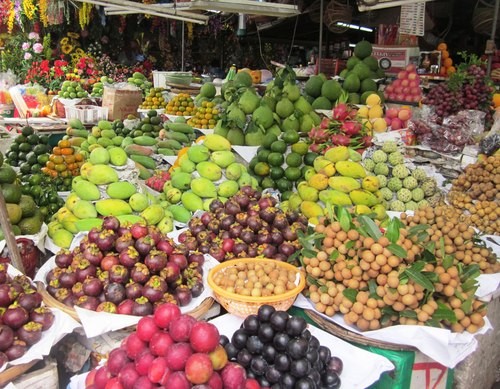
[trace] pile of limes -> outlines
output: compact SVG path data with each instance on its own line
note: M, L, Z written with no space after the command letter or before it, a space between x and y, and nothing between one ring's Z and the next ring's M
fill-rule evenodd
M149 92L146 96L143 102L139 107L141 109L152 109L154 110L159 109L163 109L167 107L167 102L163 96L164 88L151 88Z
M256 155L250 162L249 166L251 174L255 176L263 189L268 188L278 189L282 195L282 199L285 200L291 195L292 191L300 181L304 179L305 171L312 166L317 154L308 151L308 143L299 140L299 134L295 131L285 131L278 140L275 134L266 134L262 141L262 145L258 150Z
M188 119L187 124L191 125L192 127L202 129L213 129L220 117L220 111L218 107L212 102L208 101L203 101L200 107L195 108L192 118Z
M180 116L192 116L195 109L195 105L193 100L189 94L185 93L180 93L174 97L169 101L166 106L166 113L168 114Z
M58 96L62 98L69 99L83 98L88 97L88 93L83 88L82 84L76 81L71 81L67 80L62 83L61 89L58 93Z

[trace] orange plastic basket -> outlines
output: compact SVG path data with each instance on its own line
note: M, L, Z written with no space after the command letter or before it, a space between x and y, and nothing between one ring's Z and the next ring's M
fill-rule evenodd
M288 263L266 258L243 258L226 261L216 266L209 271L208 280L208 284L212 289L216 299L228 312L241 317L246 317L252 314L256 314L260 306L265 305L271 305L277 310L281 310L285 311L290 308L298 295L304 289L306 280L303 272L295 266ZM295 288L282 294L263 297L246 296L229 292L215 284L214 279L221 272L226 273L230 268L234 267L238 264L251 262L264 264L272 262L281 268L291 271L295 271L298 276L298 280Z

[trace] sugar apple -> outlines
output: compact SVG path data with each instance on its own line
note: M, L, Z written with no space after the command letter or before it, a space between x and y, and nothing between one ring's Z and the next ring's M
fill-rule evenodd
M418 182L420 182L424 181L427 177L426 171L421 168L417 168L413 170L411 174Z
M422 183L421 187L426 197L429 197L435 194L437 190L437 185L435 180L433 179L427 179Z
M379 183L379 187L382 188L387 186L387 182L388 180L386 176L384 175L377 175L377 176Z
M430 206L429 202L425 199L422 200L417 203L419 209L424 208Z
M402 180L396 177L392 177L388 182L387 187L394 192L396 192L402 188Z
M392 173L393 177L396 177L402 179L406 178L409 174L409 170L405 165L401 164L394 167L393 166Z
M388 165L384 162L378 162L380 163L376 163L373 172L377 175L382 175L387 176L389 173L389 169Z
M389 207L391 211L402 212L406 211L405 210L405 205L402 201L398 200L392 200Z
M398 149L397 142L392 140L387 140L389 141L385 141L382 146L382 151L384 151L386 153L392 153L397 151Z
M407 177L403 179L403 187L407 188L407 189L411 190L417 187L418 186L418 182L417 181L414 177L410 176Z
M412 200L412 192L409 190L405 188L403 188L397 191L397 199L403 202L408 202Z
M396 166L404 163L404 158L402 154L398 151L395 151L397 152L390 153L388 157L388 159L389 163L393 166Z
M405 204L406 208L406 210L414 211L418 209L418 204L414 201L410 201Z
M365 168L365 170L370 171L370 172L373 171L375 166L375 162L371 159L369 158L367 158L363 160L363 164Z
M393 197L393 193L389 188L385 187L384 187L379 190L380 195L382 196L384 200L391 200Z
M388 158L387 154L383 151L381 150L377 150L373 153L372 158L375 163L386 162Z
M424 190L421 188L416 188L411 191L411 193L412 199L417 202L418 202L424 199L425 193L424 195Z

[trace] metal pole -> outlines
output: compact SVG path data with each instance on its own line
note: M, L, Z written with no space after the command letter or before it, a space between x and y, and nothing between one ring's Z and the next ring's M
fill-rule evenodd
M321 71L321 64L322 54L323 34L323 12L324 0L320 0L320 15L319 36L318 59L317 69L318 75ZM499 1L500 1L500 0L496 0Z
M499 8L500 4L500 0L496 0L495 3L494 16L493 18L492 29L490 38L492 45L493 50L496 47L495 42L496 33L498 18ZM487 70L487 74L489 75L491 71L491 64L493 57L494 52L490 52L488 55Z
M185 34L184 30L185 28L185 24L183 20L182 22L182 29L181 38L182 42L181 49L181 71L184 71L184 59L185 41Z

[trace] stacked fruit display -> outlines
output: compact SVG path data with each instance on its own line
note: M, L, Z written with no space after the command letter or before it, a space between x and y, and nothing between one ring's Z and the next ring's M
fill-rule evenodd
M404 106L399 107L387 108L385 116L385 120L388 126L393 130L398 130L409 127L408 126L409 121L412 117L412 111L410 107Z
M169 156L177 155L179 151L183 148L191 145L196 138L196 135L193 126L182 117L177 117L172 121L169 120L164 123L164 129L160 131L157 153L160 154Z
M438 123L441 123L444 118L453 115L462 110L479 110L487 113L487 121L491 113L491 103L494 88L491 85L491 81L482 66L484 65L477 57L473 56L469 57L465 56L463 61L458 68L456 73L452 74L447 81L438 84L431 88L423 102L435 107L435 112L438 117Z
M344 210L339 211L335 222L323 218L314 230L322 236L316 238L311 234L309 247L319 247L313 255L307 254L303 259L309 282L308 296L318 311L330 316L338 312L344 314L344 321L364 331L377 329L395 324L427 325L448 328L455 332L467 331L473 333L483 326L486 311L484 303L475 299L479 266L462 263L454 247L464 244L446 233L436 234L443 229L439 227L429 230L429 225L419 225L423 219L449 226L447 231L455 230L460 237L460 231L473 231L464 223L446 223L438 212L435 216L432 207L428 207L407 220L414 220L415 227L401 227L401 220L391 219L382 235L379 224L364 215L353 218ZM427 262L421 259L423 255L433 260ZM491 257L491 251L486 249L484 253ZM336 261L330 261L333 255ZM489 264L491 258L484 261Z
M371 145L372 139L371 133L373 124L366 118L361 117L366 115L373 117L375 121L377 116L383 116L383 110L380 104L376 104L367 111L363 107L361 110L361 116L358 116L358 110L354 107L343 103L339 103L332 109L332 118L325 117L317 127L312 128L308 135L312 142L310 149L312 152L324 154L327 150L333 146L349 146L356 149L363 149Z
M61 250L55 257L55 267L46 274L46 288L48 293L60 302L69 306L76 306L90 310L141 316L149 315L165 302L173 302L181 306L189 304L193 297L199 296L203 292L202 267L204 260L203 255L188 253L184 246L176 245L156 228L140 223L121 225L119 219L109 215L102 220L102 227L91 229L76 248L71 251Z
M89 131L88 131L80 120L76 118L73 118L68 121L68 126L66 130L66 135L63 139L70 141L71 146L78 148L80 148L82 144L86 141L89 135Z
M164 88L151 88L142 103L139 107L141 109L154 110L161 109L165 109L167 105L167 102L163 96Z
M378 66L378 60L372 56L372 45L367 41L359 41L356 45L352 56L347 60L346 68L339 74L343 80L342 87L349 95L349 102L355 104L362 102L367 95L367 92L374 92L378 91L378 86L375 80L385 77L384 71ZM383 98L382 92L379 97Z
M12 167L3 163L3 154L0 153L0 186L4 198L9 221L12 226L12 229L15 235L29 235L39 233L44 220L44 216L39 209L31 196L23 193L22 186L16 182L17 178L16 173ZM0 238L4 240L4 233L0 228Z
M51 148L48 144L49 138L47 135L40 135L35 134L33 128L29 126L24 126L21 130L21 134L16 137L6 153L5 152L6 162L13 167L19 167L21 174L38 173L48 160L48 154Z
M0 308L2 311L2 322L0 325L0 368L10 361L17 359L23 356L31 346L39 342L42 336L42 332L47 330L54 324L54 315L50 309L42 306L42 296L37 292L37 288L33 284L29 278L23 275L13 276L9 275L7 271L7 264L0 264Z
M189 94L185 93L179 93L170 100L169 100L167 104L165 113L172 115L181 116L192 116L195 109L195 105L193 100Z
M437 49L441 54L441 60L440 75L445 76L450 76L457 71L456 70L455 66L453 66L453 61L448 50L448 47L446 43L442 42L442 43L438 44Z
M313 109L324 110L330 110L341 96L343 91L342 86L337 80L329 80L322 74L320 75L315 75L310 77L306 83L304 90L306 94L306 99L310 102ZM359 103L359 99L358 97L357 103Z
M62 83L61 89L58 93L58 97L66 99L79 99L83 98L88 97L88 93L83 87L82 83L77 81L71 81L67 80Z
M319 124L320 118L314 111L311 105L301 93L295 79L295 74L291 68L286 68L279 71L274 80L267 85L265 95L261 98L251 86L252 82L251 77L247 72L239 72L233 80L223 85L222 95L225 101L221 105L224 109L220 120L214 128L214 133L224 136L234 145L260 146L265 134L272 133L278 137L285 131L308 132L315 125Z
M240 187L247 185L257 186L256 180L250 176L243 164L236 162L236 157L231 150L231 144L219 135L211 134L206 136L203 142L192 146L187 149L186 153L180 156L176 167L171 173L171 180L165 184L164 189L166 200L173 204L179 203L183 206L175 205L169 207L177 221L187 222L191 212L198 210L208 210L209 203L216 198L226 199L236 193Z
M405 70L401 70L397 75L397 78L384 89L384 95L387 100L402 102L417 103L422 100L422 91L420 87L420 76L417 74L415 65L411 64L406 66Z
M153 85L154 84L150 81L149 81L145 75L139 72L134 72L132 76L127 79L127 82L131 85L135 86L141 89L144 97L145 96L149 94L150 87L151 89Z
M202 101L200 106L196 107L193 112L193 116L187 120L187 124L199 129L213 129L217 123L220 118L220 110L213 102L209 101Z
M71 188L71 178L67 178L63 179L59 177L55 179L40 173L25 175L21 176L21 188L23 195L31 196L38 207L43 217L44 222L48 223L53 215L64 205L64 200L59 196L58 191L64 191L66 187Z
M210 203L209 210L198 217L190 218L188 225L189 229L179 235L179 240L190 249L209 254L220 261L236 258L254 257L261 256L286 261L300 248L297 239L300 232L306 232L307 220L295 212L285 212L277 208L275 198L263 195L247 185L224 203L216 199Z
M336 146L328 150L324 156L320 156L315 159L312 168L308 168L304 175L305 181L298 184L297 193L292 194L286 204L291 210L299 211L308 218L310 223L317 224L320 217L324 215L328 207L337 206L355 207L357 213L376 213L378 218L383 219L386 215L385 209L377 195L379 187L378 178L371 176L367 176L365 169L359 162L361 158L359 154L351 151L346 146Z
M40 168L42 173L54 179L58 177L65 178L74 177L80 174L80 168L84 162L84 155L81 153L76 151L75 147L71 146L71 141L62 138L53 149L44 167Z
M309 145L304 142L298 142L299 136L297 132L293 131L283 132L279 140L274 134L267 134L262 141L262 145L257 151L257 155L249 162L249 170L252 175L256 177L261 188L273 188L277 189L281 192L283 201L289 198L292 191L303 178L303 166L307 165L312 166L313 161L317 154L308 151Z
M498 201L499 192L498 187L498 183L500 179L500 155L493 155L475 163L467 166L462 174L454 181L450 192L448 198L452 205L464 213L464 217L467 222L476 227L483 232L489 234L498 234L500 231L500 223Z
M114 80L111 78L106 76L102 76L99 81L94 83L92 86L92 90L90 96L93 97L101 97L103 96L104 88L105 85L109 85L114 83Z
M125 166L129 163L126 152L118 147L112 147L108 149L101 147L95 147L90 154L89 161L84 164L81 169L81 175L73 180L72 191L66 200L65 205L57 212L54 223L59 223L61 228L48 231L49 235L57 246L68 248L74 235L81 231L87 231L96 226L101 226L103 222L102 217L111 215L116 216L122 221L136 222L141 221L149 225L157 225L162 232L168 232L173 229L171 217L160 205L152 202L149 196L139 192L138 187L133 177L128 180L120 180L117 168Z
M249 315L244 321L240 329L236 330L230 338L222 336L221 340L229 360L234 361L245 368L247 377L255 379L261 387L298 388L309 388L322 387L335 389L341 386L340 376L344 367L341 359L332 355L329 348L320 344L319 340L308 331L305 319L297 316L290 316L287 312L275 310L272 306L262 305L256 315Z
M379 94L372 92L368 92L362 104L366 104L364 105L358 106L358 110L356 116L361 119L361 123L365 128L367 133L370 133L370 131L378 133L387 131L387 121L383 118L384 114L384 110L382 105L382 101Z
M363 161L364 168L371 173L371 179L376 180L378 184L378 193L388 210L402 212L409 210L413 211L419 208L424 207L430 204L435 205L441 197L441 194L437 187L437 184L434 178L430 178L422 168L418 168L411 170L406 166L404 157L395 141L385 141L380 149L375 150L370 158L365 158Z

